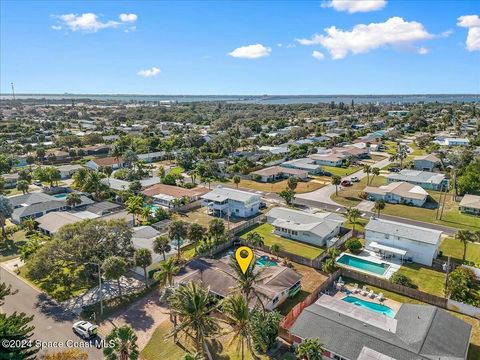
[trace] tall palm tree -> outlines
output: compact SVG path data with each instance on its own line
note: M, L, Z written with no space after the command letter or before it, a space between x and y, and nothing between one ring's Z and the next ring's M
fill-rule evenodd
M187 236L189 240L193 243L194 243L195 249L195 255L197 255L197 246L199 242L203 239L207 231L207 229L201 225L197 223L191 223L188 228L188 232Z
M354 208L350 207L347 211L347 215L348 219L352 225L352 235L355 236L355 230L356 222L357 218L361 216L361 211L356 208Z
M230 265L234 271L234 275L229 274L235 278L237 283L236 288L240 292L247 302L248 302L255 297L264 309L264 305L259 293L256 290L255 285L262 280L262 271L256 271L256 262L254 257L251 262L249 266L244 273L235 259L231 258Z
M335 187L335 192L338 197L338 187L341 183L341 177L337 175L333 175L332 178L332 183Z
M276 255L278 261L278 254L280 250L280 245L276 243L275 243L270 246L270 250L272 254Z
M318 339L304 339L301 344L297 347L296 352L297 357L303 360L321 360L324 352L324 348L320 343Z
M132 214L133 220L133 224L135 227L135 217L136 215L140 215L142 213L143 205L143 199L141 195L136 195L138 196L132 196L128 198L125 202L126 206L126 209L128 213Z
M367 184L371 183L370 182L369 174L371 173L371 169L370 165L366 164L365 166L364 164L363 171L366 173L367 177Z
M190 281L185 285L178 287L169 299L171 312L174 318L180 321L176 325L174 321L174 326L169 336L176 336L180 333L184 333L185 335L194 339L195 348L199 352L206 354L209 359L212 356L208 347L207 338L218 333L219 329L218 320L209 314L220 306L218 305L212 306L212 300L209 289L202 286L201 284Z
M225 322L233 328L233 335L230 342L231 343L237 340L241 350L241 359L245 359L245 343L246 343L249 351L254 358L258 358L255 354L251 343L250 324L250 310L247 301L239 294L234 294L224 299L221 306L222 313L225 317Z
M81 168L72 175L73 182L72 185L75 189L82 190L83 190L84 185L89 174L88 170L84 168Z
M462 258L464 262L466 258L467 246L468 242L475 242L477 236L476 235L473 231L467 230L459 230L455 236L456 239L460 241L463 245L463 256Z
M108 186L101 181L105 176L105 174L98 172L90 172L86 178L82 190L94 195L95 199L99 199L100 198L100 194L108 189Z
M258 232L254 231L250 232L246 235L246 243L251 246L255 247L264 245L264 238Z
M174 286L174 276L181 270L175 263L175 259L171 257L168 260L164 261L159 264L159 271L154 273L154 279L158 281L161 287L170 286Z
M139 352L138 347L136 343L137 337L131 327L127 325L125 325L114 329L105 339L107 344L113 344L104 348L103 353L105 355L105 359L110 360L137 360L139 357Z
M167 235L161 235L154 239L153 244L153 249L155 253L159 254L163 254L163 259L165 262L166 258L166 252L169 252L171 249L170 241Z
M371 177L370 183L372 182L375 176L379 176L380 174L380 169L378 167L374 167L371 169L372 175L372 179Z
M382 199L378 199L380 200L376 200L374 204L374 208L378 213L378 219L380 216L380 211L384 209L386 205L384 200Z
M187 237L188 231L188 225L186 222L179 220L175 220L170 223L168 230L168 234L170 238L171 239L176 241L177 255L177 260L180 260L181 251L181 247L183 240Z
M239 175L235 175L234 177L233 175L233 181L236 185L237 190L241 181L241 179Z
M68 194L65 200L67 205L73 207L74 207L82 203L82 201L80 195L77 193L73 192Z

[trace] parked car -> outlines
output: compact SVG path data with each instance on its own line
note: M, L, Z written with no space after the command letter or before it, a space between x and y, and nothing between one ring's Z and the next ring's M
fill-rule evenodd
M350 186L352 185L351 181L347 180L343 180L341 183L341 186L348 187L346 186Z
M42 186L42 182L38 181L34 181L33 184L37 186Z
M72 327L73 331L77 334L82 338L86 340L88 340L92 338L97 336L97 326L87 321L79 321L75 323L74 323Z
M388 171L397 173L400 172L400 169L395 167L391 167L387 169L389 170Z
M354 176L350 178L350 181L353 182L358 182L361 180L356 176Z
M260 202L259 208L262 209L266 208L267 206L265 202Z

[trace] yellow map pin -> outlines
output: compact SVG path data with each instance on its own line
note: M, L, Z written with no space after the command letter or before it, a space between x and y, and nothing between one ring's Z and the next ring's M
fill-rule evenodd
M245 246L240 246L236 251L235 256L236 260L240 267L240 268L244 274L247 270L253 258L253 253L251 249L249 247Z

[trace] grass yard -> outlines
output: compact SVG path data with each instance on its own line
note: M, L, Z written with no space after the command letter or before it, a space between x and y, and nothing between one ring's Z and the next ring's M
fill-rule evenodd
M178 175L182 174L185 170L180 166L174 166L176 167L172 167L169 171L169 174L174 175Z
M340 185L338 191L338 196L334 193L331 198L334 201L341 205L348 207L353 207L357 205L363 200L359 198L359 195L364 189L367 185L367 178L365 177L358 182L349 187L345 187L340 189ZM370 182L369 186L379 186L384 185L386 181L385 177L381 176L374 176L370 175Z
M313 259L317 257L324 252L324 249L296 241L283 238L273 233L273 226L267 223L265 223L241 235L241 238L245 239L250 232L257 232L263 237L265 245L270 246L274 244L278 244L281 250L305 257L306 258Z
M355 222L355 231L358 233L364 233L364 229L365 227L369 221L368 219L358 218L357 218ZM353 229L353 223L348 220L344 223L344 225L343 226L350 229Z
M279 193L287 187L287 180L284 180L272 183L265 183L249 180L242 179L239 184L239 188L246 188L252 190ZM320 189L326 185L316 180L310 180L308 181L299 181L296 188L295 193L304 193L309 192ZM230 183L234 184L232 180L229 180Z
M329 172L333 175L337 175L342 177L350 175L360 170L361 170L361 166L352 165L347 168L340 167L336 167L323 165L322 168L325 172Z
M478 319L461 314L451 311L447 311L452 315L463 320L469 324L473 326L472 332L467 360L476 360L480 359L480 322ZM422 302L408 297L403 295L379 288L369 284L347 278L343 278L346 284L352 286L357 283L361 289L365 285L376 293L383 292L384 296L389 299L402 303L417 304L426 304Z
M399 272L409 277L414 284L418 287L418 290L431 294L443 297L444 293L445 280L446 276L445 273L436 270L432 268L421 265L419 264L414 263L410 264L405 264L400 268Z
M13 234L13 236L5 241L2 238L0 241L0 263L14 258L19 256L19 247L26 243L26 236L24 230L20 230Z
M173 220L181 220L185 221L189 223L197 223L208 228L209 224L210 221L215 218L215 217L208 215L205 208L201 207L201 208L191 211L190 211L186 214L181 214L177 213L173 214L172 219Z
M173 325L167 320L159 325L152 336L149 342L141 352L141 358L147 360L182 359L187 352L194 353L194 351L191 340L180 334L178 345L174 343L172 338L166 338ZM210 347L212 354L214 360L241 360L240 350L237 346L237 342L231 341L232 337L232 330L226 325L220 324L223 328L220 335L216 336L213 340L209 340ZM245 359L251 358L251 355L245 347ZM271 359L268 356L262 355L258 357L262 360Z
M463 245L460 241L450 237L446 237L442 242L440 246L440 250L443 254L443 258L446 259L449 255L454 260L458 262L462 262L463 254ZM480 244L476 243L467 243L466 262L468 263L472 263L480 265Z

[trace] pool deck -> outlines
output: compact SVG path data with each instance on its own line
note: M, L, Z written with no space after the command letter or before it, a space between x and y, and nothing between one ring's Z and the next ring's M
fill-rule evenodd
M348 285L344 288L348 291L342 290L344 291L337 291L334 295L334 297L341 299L348 296L356 297L360 299L378 304L384 305L389 307L396 313L398 312L402 304L402 303L386 298L381 303L376 297L372 299L372 298L367 295L363 296L360 291L359 293L353 293L353 287ZM368 292L370 290L367 285ZM379 295L376 292L375 295Z
M363 250L360 254L357 255L345 252L339 255L336 260L345 254L349 256L354 257L375 263L380 264L385 263L389 265L389 267L386 272L382 275L377 274L350 266L341 264L342 263L337 263L338 266L342 266L346 268L351 269L358 272L364 273L386 279L389 279L394 273L400 269L401 265L400 261L394 260L396 259L391 259L387 260L380 257L375 253L371 251L367 250Z

